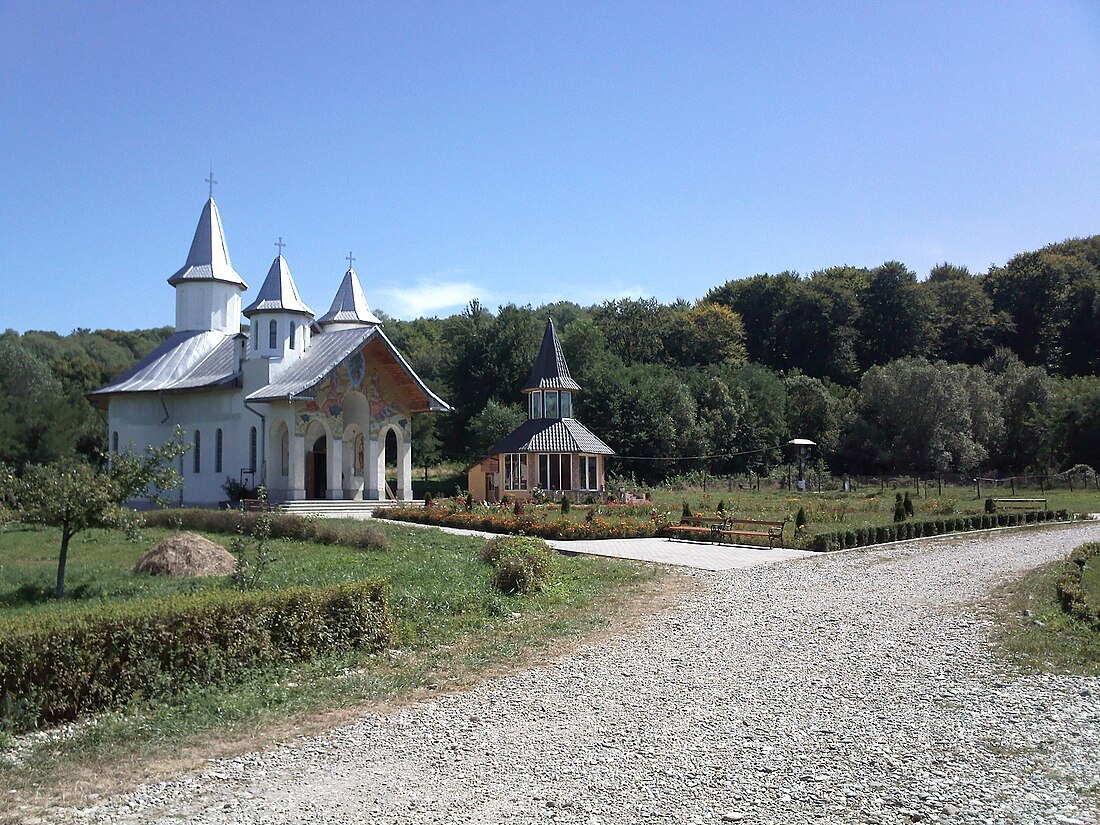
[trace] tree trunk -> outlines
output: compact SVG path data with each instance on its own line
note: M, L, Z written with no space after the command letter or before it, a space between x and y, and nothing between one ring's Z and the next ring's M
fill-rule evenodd
M65 585L65 578L68 548L72 533L68 527L62 527L62 539L58 565L57 576L55 590L55 599L61 599L64 597Z

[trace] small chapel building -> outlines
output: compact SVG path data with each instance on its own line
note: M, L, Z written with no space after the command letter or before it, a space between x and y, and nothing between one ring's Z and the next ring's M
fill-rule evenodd
M369 308L356 272L349 265L328 311L319 317L302 301L280 248L255 299L242 311L251 324L247 335L241 332L242 294L249 288L231 264L219 212L212 196L205 204L184 266L167 280L176 290L175 332L163 344L110 384L88 394L91 401L107 412L110 451L137 449L169 440L178 424L191 444L179 467L183 480L178 503L193 506L211 505L226 498L223 488L227 477L250 486L264 485L271 500L412 498L412 415L452 409L423 383L383 331L381 321ZM386 480L387 441L397 458L397 489L388 490Z
M575 498L604 491L605 456L615 454L611 448L573 417L573 396L582 390L572 378L552 320L548 318L541 345L532 372L520 391L526 396L528 419L491 447L487 456L468 469L468 489L472 495L496 502L506 495L515 500L525 501L531 499L535 488L558 495L565 493Z

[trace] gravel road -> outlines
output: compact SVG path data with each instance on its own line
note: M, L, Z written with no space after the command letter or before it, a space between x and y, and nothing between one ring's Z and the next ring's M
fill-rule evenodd
M973 602L1016 573L1062 556L1083 540L1100 540L1100 525L925 541L719 573L696 573L706 586L637 629L580 647L563 659L490 682L472 691L429 700L386 715L368 715L348 727L262 753L214 763L204 772L72 814L86 822L301 823L865 823L1067 823L1100 821L1100 679L1024 674L992 655L987 612Z

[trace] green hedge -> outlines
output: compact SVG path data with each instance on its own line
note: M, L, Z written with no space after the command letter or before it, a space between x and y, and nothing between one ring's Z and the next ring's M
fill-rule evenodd
M225 590L98 607L80 615L33 615L0 622L0 727L15 731L72 720L86 714L123 705L137 697L162 699L193 686L235 681L252 668L303 660L331 651L353 649L377 651L392 643L394 627L384 583L378 579L357 583L241 593Z
M1100 542L1091 542L1078 546L1062 564L1056 582L1057 593L1063 610L1076 618L1093 623L1100 626L1100 604L1090 604L1083 582L1084 568L1091 559L1100 564Z
M342 544L372 550L386 550L390 547L388 537L378 525L369 523L354 525L337 523L323 519L309 519L296 515L273 512L268 514L271 537L318 542L322 544ZM144 524L151 527L163 527L232 534L240 532L250 534L254 532L257 521L263 513L235 510L183 509L165 509L142 512Z
M1070 519L1070 514L1065 510L1054 510L987 514L977 514L929 520L900 522L887 525L829 532L813 535L808 549L817 552L828 552L875 544L879 544L940 535L951 533Z

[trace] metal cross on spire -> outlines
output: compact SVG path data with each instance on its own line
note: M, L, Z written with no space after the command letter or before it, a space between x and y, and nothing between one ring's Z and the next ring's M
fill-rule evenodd
M274 243L278 248L279 252L278 253L280 257L282 255L282 251L285 245L281 236L279 236L278 241Z
M209 184L209 197L212 198L213 186L219 182L213 176L212 168L212 164L211 164L208 178L204 180Z
M347 258L349 265L349 269L353 269L353 262L357 259L351 254L353 253L349 251Z

